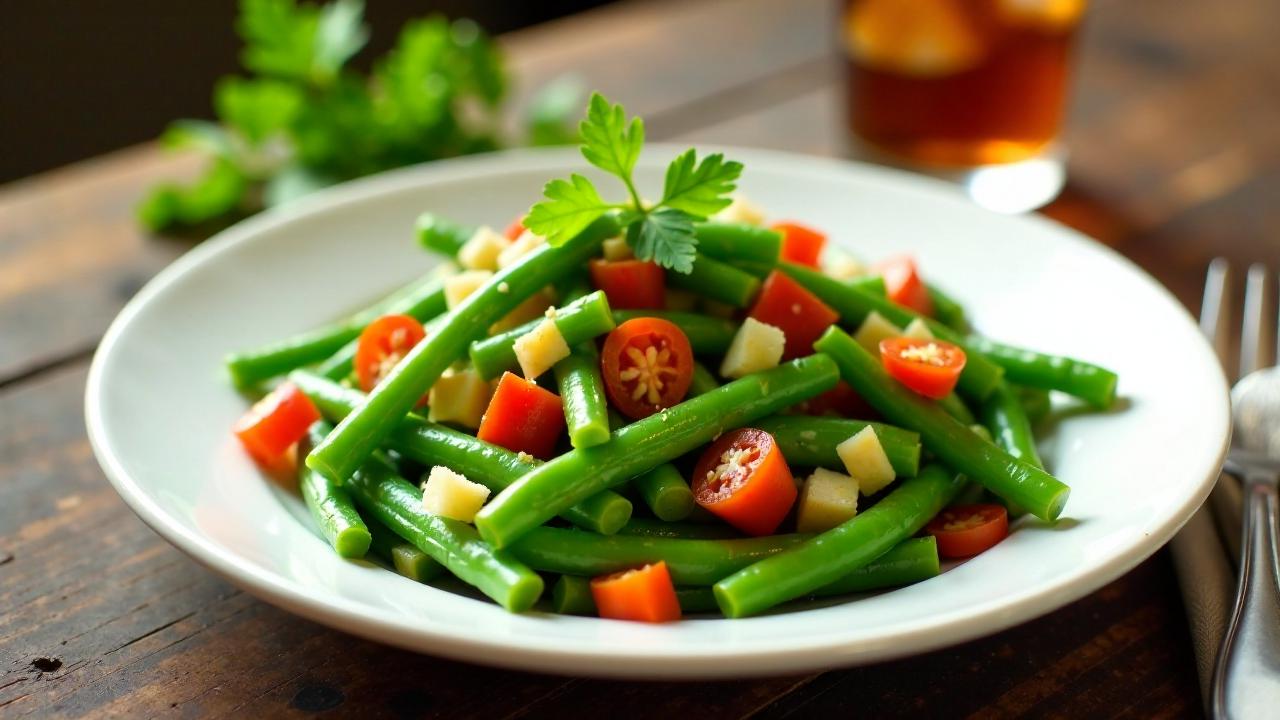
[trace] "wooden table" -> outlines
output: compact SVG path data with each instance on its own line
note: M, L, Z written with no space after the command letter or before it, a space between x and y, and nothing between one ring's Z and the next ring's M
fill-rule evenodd
M985 639L913 659L818 675L696 684L606 682L490 670L389 649L294 617L232 588L178 552L138 521L105 482L85 439L81 405L88 360L105 327L126 300L154 273L190 247L189 242L150 237L136 229L130 210L144 186L195 170L191 158L162 156L152 145L133 148L0 188L0 655L0 716L302 715L322 711L401 716L737 716L929 715L1194 716L1201 711L1191 647L1169 558L1164 550L1110 586L1051 615ZM1070 190L1047 212L1132 256L1194 308L1206 260L1219 253L1240 262L1274 256L1280 224L1280 45L1272 37L1280 22L1280 6L1270 0L1225 0L1215 3L1110 0L1096 3L1086 33L1069 141L1072 152ZM839 112L841 67L832 4L825 0L668 1L624 4L518 33L504 40L526 89L568 69L644 116L655 139L753 145L835 156L846 149Z

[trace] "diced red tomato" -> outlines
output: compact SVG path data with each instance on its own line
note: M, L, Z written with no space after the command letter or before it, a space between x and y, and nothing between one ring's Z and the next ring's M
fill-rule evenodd
M925 284L919 274L914 259L906 255L891 258L875 265L873 271L884 277L886 293L890 300L924 315L932 317L934 310L932 299Z
M544 460L552 456L557 442L565 430L566 425L561 398L536 384L509 372L505 371L483 417L477 435L479 439L508 449L514 452L524 452Z
M795 502L797 491L793 476L773 438L768 432L754 428L742 428L723 435L704 452L696 466L692 485L693 493L698 504L745 533L757 536L772 535Z
M604 291L611 307L615 309L659 309L663 307L665 296L665 277L663 269L651 261L631 260L608 261L597 259L589 261L589 269L594 287Z
M658 623L681 619L681 611L676 593L665 562L660 561L637 569L628 570L592 579L590 586L599 616L603 618Z
M1008 535L1008 516L1006 508L995 504L979 504L949 507L943 510L925 528L926 533L936 538L940 556L948 558L965 558L974 556L992 547Z
M523 223L524 216L519 216L506 226L502 234L508 239L514 241L522 235L526 229Z
M944 341L901 337L883 340L880 344L881 361L890 375L907 388L921 395L934 399L942 399L954 390L967 359L964 351L956 345Z
M661 318L641 317L626 321L609 333L601 352L601 368L607 396L619 411L631 418L640 419L677 404L686 396L693 377L693 355L688 338L678 326Z
M360 335L354 360L354 366L361 389L369 393L411 349L426 336L423 327L415 318L405 315L386 315L369 324Z
M321 418L320 413L308 397L293 384L285 382L257 403L233 425L233 431L250 455L260 464L270 470L279 471L288 465L292 448L302 439L312 424Z
M810 227L792 222L784 222L773 225L772 229L783 233L783 243L781 251L781 260L806 265L815 268L819 267L819 260L827 239L825 234Z
M842 379L834 388L794 406L793 411L803 414L816 416L833 415L841 417L869 420L879 418L879 414Z
M790 277L775 269L766 279L759 295L748 316L779 328L784 332L786 342L783 361L812 354L813 344L825 330L839 319L839 314Z

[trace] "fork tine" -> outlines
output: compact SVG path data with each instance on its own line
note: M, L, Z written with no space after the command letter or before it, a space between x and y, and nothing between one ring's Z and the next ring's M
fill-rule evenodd
M1269 367L1272 363L1270 356L1272 345L1270 337L1270 324L1267 320L1268 295L1267 268L1261 263L1255 263L1249 267L1246 279L1246 287L1242 326L1239 373L1241 378L1260 368Z
M1212 260L1208 267L1200 317L1201 331L1210 342L1225 370L1228 363L1230 314L1227 299L1229 293L1228 286L1230 279L1228 260L1219 257Z

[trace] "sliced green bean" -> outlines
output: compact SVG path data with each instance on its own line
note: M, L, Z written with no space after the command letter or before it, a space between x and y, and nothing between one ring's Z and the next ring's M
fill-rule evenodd
M401 575L417 582L427 582L444 573L444 566L410 543L405 541L377 520L367 517L365 521L369 529L372 539L370 550Z
M866 275L846 281L848 286L874 295L880 298L887 298L887 291L883 277L880 275Z
M615 322L606 297L603 291L595 291L560 308L555 312L554 323L567 344L571 347L575 347L615 328ZM504 371L517 367L517 357L514 347L517 340L543 322L542 317L503 332L471 343L469 352L473 368L485 379L491 379L500 375Z
M486 539L502 548L559 512L604 489L610 488L697 448L722 433L835 387L838 371L829 357L814 355L785 363L778 367L738 379L715 390L625 426L612 433L610 441L596 447L572 450L524 475L485 506L476 517L476 525Z
M958 421L966 425L974 425L977 421L976 416L958 395L954 392L937 401L938 406Z
M688 483L677 468L669 463L665 463L632 479L632 485L656 517L665 521L672 522L686 519L695 505L694 497Z
M840 579L850 572L865 566L914 534L945 506L964 484L964 478L937 464L924 467L916 477L906 479L875 505L842 524L784 552L756 563L716 583L713 589L720 608L727 617L735 618L759 613L783 602L807 595Z
M758 277L731 265L698 252L690 273L667 272L666 279L668 286L688 291L703 297L739 308L746 308L751 304L760 288L761 282Z
M649 310L613 310L614 320L619 324L635 318L650 317L667 320L681 329L689 339L692 351L696 355L718 356L726 353L740 325L730 319L716 318L693 312Z
M647 518L634 517L616 534L650 537L688 539L723 539L739 538L743 535L731 527L722 523L708 524L700 524L685 522L669 522Z
M536 527L516 541L508 550L529 566L540 571L588 577L593 577L664 560L675 585L709 585L759 560L794 546L806 539L806 535L779 535L762 537L717 540L679 539L630 535L603 536L574 529Z
M921 455L920 437L917 433L887 424L832 417L820 417L793 415L776 415L757 422L754 427L770 432L783 456L792 467L820 467L843 472L846 468L836 452L836 446L866 427L872 427L897 476L909 477L917 474Z
M594 616L598 613L588 578L569 575L561 575L552 588L552 608L554 612L561 614Z
M972 334L968 339L969 347L1004 368L1008 381L1027 386L1047 390L1056 390L1079 398L1100 409L1107 409L1114 403L1118 376L1113 372L1102 367L1067 357L1050 355L1001 344Z
M236 387L248 387L298 368L322 361L356 340L366 325L384 314L412 314L421 321L443 313L446 309L441 280L433 274L429 277L418 279L377 303L343 320L251 350L230 354L224 362Z
M927 284L927 291L931 299L934 309L934 314L937 320L959 334L968 334L970 327L964 307L956 300L935 285Z
M359 344L359 337L352 340L315 367L317 373L334 380L341 380L350 376L353 370L354 360ZM392 312L399 314L406 314L427 325L428 334L433 331L434 323L439 321L447 309L442 289L439 289L432 298L424 297L422 302L393 309Z
M1014 457L1043 469L1043 463L1038 453L1030 422L1024 410L1018 393L1006 383L1001 383L992 394L979 407L979 413L983 424L991 434L995 444Z
M830 584L820 587L810 593L810 597L823 597L838 596L909 585L940 575L940 565L935 538L928 536L905 540L865 566L852 570ZM684 612L719 612L720 608L711 587L677 588L677 597Z
M500 271L446 315L444 320L394 368L357 409L344 419L326 439L307 456L306 464L332 479L343 480L365 461L451 364L465 355L470 343L485 336L489 327L548 284L583 265L598 253L603 239L617 235L618 223L615 217L605 216L561 246L544 245L521 258L518 262Z
M461 580L475 587L509 611L520 612L529 609L543 592L543 579L508 552L495 549L483 541L471 526L459 521L426 513L422 508L422 493L398 474L386 460L375 456L363 462L346 483L362 508L397 534L433 558Z
M854 331L870 312L875 311L900 327L904 327L920 315L888 300L830 278L812 269L792 263L781 263L780 268L840 314L842 324ZM967 351L967 361L960 378L958 389L969 398L983 400L993 389L1004 373L1001 367L966 347L964 338L937 321L925 319L931 331L939 339L959 345Z
M298 476L300 490L305 504L321 532L340 557L348 558L362 558L368 550L371 540L370 531L356 509L355 505L346 489L305 466L300 466ZM320 421L313 424L308 433L299 444L298 453L306 452L333 428L328 423Z
M610 432L607 401L599 366L599 355L594 343L589 340L574 347L569 357L557 363L553 368L555 378L563 406L570 443L575 448L591 447L608 441Z
M693 375L688 393L689 397L694 397L705 394L721 386L719 380L701 363L695 362L693 366Z
M517 454L464 433L430 422L412 413L403 419L387 439L387 446L423 466L441 465L460 473L498 493L541 462L535 459ZM606 490L585 499L560 513L561 517L580 527L605 534L617 532L630 518L632 507L630 501L614 492ZM332 421L340 420L359 406L364 394L305 371L297 371L289 377L301 391L309 397L324 416Z
M716 222L698 223L695 228L699 251L716 260L753 269L753 274L766 275L779 261L783 239L781 233L771 229L745 224Z
M1050 391L1039 388L1031 388L1010 383L1018 395L1028 419L1034 425L1050 413L1052 407Z
M427 249L450 258L454 258L462 247L470 238L475 230L442 218L430 212L425 212L418 217L415 226L419 243Z
M919 432L924 447L953 468L968 475L994 493L1045 520L1054 520L1060 515L1069 494L1069 488L1052 476L1031 464L1013 457L995 445L980 439L965 425L957 421L936 405L905 388L890 378L879 361L868 353L842 330L832 327L815 344L815 348L830 355L840 367L843 379L882 415L892 423Z

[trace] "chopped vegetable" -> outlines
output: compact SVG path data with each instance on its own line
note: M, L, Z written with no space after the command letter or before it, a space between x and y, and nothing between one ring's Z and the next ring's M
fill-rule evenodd
M797 496L796 486L785 459L771 436L764 431L752 428L742 428L723 435L704 452L695 468L692 486L698 504L745 533L758 536L771 534L790 510Z
M886 370L893 378L908 388L926 397L939 400L951 394L966 363L966 355L961 348L945 341L905 338L895 338L881 341L879 351Z
M232 430L250 455L267 470L281 471L286 469L292 464L286 455L306 434L311 425L321 418L320 413L308 398L294 384L285 382L258 402L234 424Z
M873 271L884 278L887 293L890 300L925 316L932 316L934 312L933 302L926 286L920 277L913 258L903 255L880 262L874 266Z
M321 532L341 558L359 558L364 556L368 550L372 539L369 529L359 514L347 490L341 485L302 465L299 469L298 478L299 488L305 504ZM333 428L327 423L317 420L299 443L298 452L305 454L315 442L319 442Z
M814 268L818 268L823 249L826 244L826 235L807 226L792 222L774 224L771 228L784 234L781 255L782 260Z
M593 286L603 291L608 298L610 306L617 309L663 308L665 284L663 269L653 262L631 259L615 261L593 260L588 264Z
M489 489L483 485L471 481L462 475L442 466L436 466L431 468L427 478L423 484L423 508L428 513L472 524L475 515L483 505L490 493Z
M680 620L681 611L670 576L664 563L660 561L642 567L596 578L589 583L599 616L603 618L658 623Z
M720 375L729 378L740 378L750 374L778 366L782 359L785 348L786 338L784 332L776 327L748 317L740 327L726 352L720 368Z
M687 395L693 372L693 355L689 340L677 325L661 318L644 317L627 320L608 334L601 353L601 370L609 400L626 416L637 419L647 417L679 403Z
M425 338L424 328L415 318L405 315L386 315L369 324L360 335L354 359L354 367L361 390L369 392L391 371L416 344Z
M824 532L839 525L855 516L857 512L859 482L850 476L818 467L804 482L797 504L797 531L803 533L815 533Z
M766 279L757 300L750 310L749 317L782 330L786 339L785 349L781 359L788 360L812 353L812 344L825 330L839 319L839 314L789 277L775 270Z
M871 426L866 426L836 446L836 452L851 477L855 478L863 494L870 495L880 491L895 479L896 473L875 431Z
M477 438L516 452L523 452L543 460L549 459L553 455L556 443L565 431L565 418L561 398L530 381L508 372L502 376L479 426Z
M1008 535L1008 515L1005 507L993 504L948 507L938 514L925 528L925 532L937 539L939 555L946 558L967 558L981 553L995 545Z
M524 216L520 215L512 220L504 229L502 235L509 241L513 242L523 235L526 229L524 225Z

